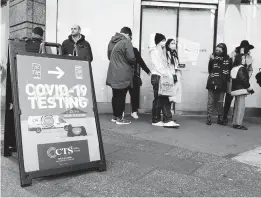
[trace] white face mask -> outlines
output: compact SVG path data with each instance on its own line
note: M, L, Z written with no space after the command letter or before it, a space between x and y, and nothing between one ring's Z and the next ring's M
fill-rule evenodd
M241 48L240 50L240 54L244 54L244 48Z

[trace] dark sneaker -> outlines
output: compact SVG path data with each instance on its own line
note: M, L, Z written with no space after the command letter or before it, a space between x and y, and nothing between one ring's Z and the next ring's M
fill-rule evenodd
M116 122L116 124L122 125L131 124L131 121L124 119L120 119L118 118Z
M218 116L217 124L222 125L223 125L223 119L221 115Z
M206 124L208 125L212 125L212 123L211 116L207 116L207 120Z
M223 117L222 123L223 125L227 125L228 123L228 118L227 117Z
M244 127L246 126L240 125L233 125L233 128L241 130L248 130L248 128Z

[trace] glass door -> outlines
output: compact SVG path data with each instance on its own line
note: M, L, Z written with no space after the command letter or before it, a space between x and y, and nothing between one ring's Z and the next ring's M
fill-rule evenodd
M177 26L177 8L173 7L169 8L158 6L156 7L144 6L142 10L141 45L141 54L145 62L150 69L151 65L149 59L149 45L151 41L154 41L154 37L155 33L160 33L164 34L168 38L176 38ZM143 84L140 90L140 109L151 110L153 98L154 98L153 93L150 77L141 69L141 76Z
M185 64L186 70L182 72L182 102L176 105L176 110L189 111L201 111L206 109L207 105L207 95L206 84L208 76L208 63L210 54L213 52L215 15L215 10L208 9L192 8L182 8L182 4L179 13L179 40L178 51L181 63Z
M164 34L168 38L174 38L178 37L178 52L181 64L185 65L182 80L182 101L180 104L176 104L176 110L187 111L201 111L206 109L207 97L206 83L208 75L208 66L209 56L213 51L215 24L215 19L216 5L205 5L180 3L152 2L146 2L146 6L142 7L141 41L141 55L150 69L149 52L148 48L150 40L154 35L157 32ZM150 111L152 106L153 96L153 91L150 79L146 73L141 70L141 77L143 81L143 85L140 91L140 109Z

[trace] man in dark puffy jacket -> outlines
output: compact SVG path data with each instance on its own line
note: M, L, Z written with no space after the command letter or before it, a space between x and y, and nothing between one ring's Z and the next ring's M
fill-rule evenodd
M112 88L113 95L112 99L112 103L113 115L112 122L119 124L130 124L131 122L123 118L123 113L125 106L125 101L127 92L132 85L134 72L133 67L136 63L135 54L134 56L133 46L131 42L131 38L132 34L131 29L127 27L123 27L120 32L115 34L111 39L108 46L108 52L107 54L110 61L109 66L107 73L107 77L106 84Z
M93 61L93 56L90 44L85 40L85 36L81 34L81 27L78 25L73 25L71 29L71 35L69 35L67 40L65 40L62 44L63 54L65 55L78 56L83 58L91 62Z

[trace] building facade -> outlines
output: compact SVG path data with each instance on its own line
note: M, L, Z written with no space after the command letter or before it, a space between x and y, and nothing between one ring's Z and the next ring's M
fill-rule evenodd
M133 45L139 49L146 63L150 66L148 55L148 47L151 37L157 32L165 34L167 38L175 38L178 42L178 51L181 63L185 64L186 68L183 72L182 91L182 102L176 105L177 113L201 114L206 111L207 97L206 83L208 75L207 68L209 57L217 43L222 42L227 43L229 54L239 45L242 40L246 39L256 47L252 52L253 60L254 76L261 66L261 0L156 0L77 0L26 0L22 1L10 0L6 6L1 8L9 11L9 16L4 20L9 20L9 37L19 37L28 36L33 26L40 26L45 28L45 41L62 43L70 33L70 27L74 24L79 24L82 28L82 32L90 43L92 47L94 58L92 65L97 99L100 112L111 112L111 89L105 85L106 76L108 67L107 50L108 43L111 37L124 26L130 26L133 31ZM142 112L149 112L152 106L153 94L150 78L141 70L141 76L143 80L143 85L140 92L140 108ZM252 75L251 83L256 93L246 99L247 114L261 116L261 90ZM6 39L6 33L5 38L1 37L1 40Z

